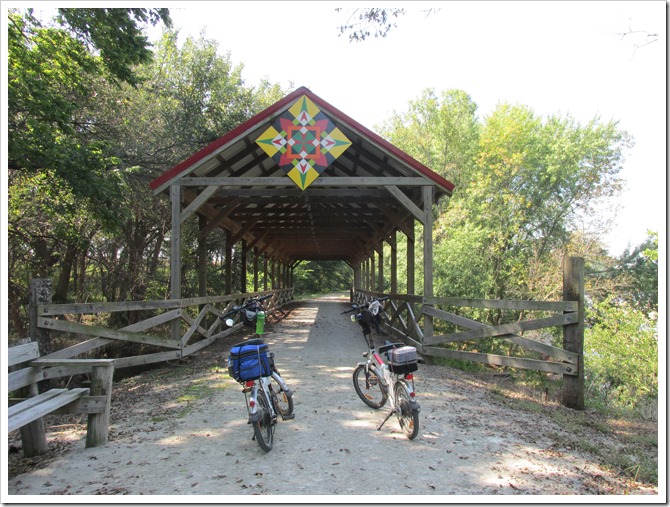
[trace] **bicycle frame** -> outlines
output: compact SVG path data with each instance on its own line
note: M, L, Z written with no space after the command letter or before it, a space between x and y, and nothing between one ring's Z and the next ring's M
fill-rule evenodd
M379 352L373 347L370 348L367 361L358 362L357 366L365 366L366 370L366 379L370 370L374 373L381 382L384 389L387 392L393 414L396 409L394 392L396 384L402 375L393 373L380 355L386 351L382 349L390 350L392 347L386 345L379 348ZM408 381L406 384L410 395L410 405L413 410L419 410L419 405L415 398L416 394L414 390L413 373L408 373L403 375L404 379Z
M352 322L356 322L361 326L364 338L368 347L368 352L364 354L368 360L357 363L353 373L354 387L358 395L365 404L374 409L381 409L390 399L390 411L377 429L380 430L392 415L397 415L402 431L411 441L418 435L420 406L416 399L413 372L417 369L411 367L411 360L407 368L400 366L392 370L390 365L384 361L382 354L398 347L404 347L404 343L392 343L388 341L380 347L375 347L374 341L372 337L372 326L380 333L383 311L381 304L388 296L379 299L375 298L363 305L352 305L352 309L341 313L345 314L355 311L351 318ZM373 392L378 390L381 394L381 398L377 399Z
M273 444L275 426L280 415L283 420L290 420L294 418L292 392L277 370L274 364L274 354L267 352L271 371L269 375L263 376L266 371L260 366L260 377L240 382L244 394L248 415L248 423L254 427L254 438L265 452L271 451ZM246 312L247 308L251 308L252 316L244 314L247 319L246 326L255 326L257 342L263 343L262 338L265 316L262 301L273 295L267 295L262 297L251 298L242 306L236 306L228 313L219 317L231 328L234 324L232 316ZM278 393L273 388L273 380L278 386Z
M246 381L243 390L247 404L249 419L249 423L257 422L260 416L260 411L258 407L258 392L261 388L265 393L270 403L271 414L274 420L279 415L273 402L273 398L270 391L271 378L274 378L285 392L287 396L292 396L293 393L277 371L273 371L270 377L262 377L256 380Z

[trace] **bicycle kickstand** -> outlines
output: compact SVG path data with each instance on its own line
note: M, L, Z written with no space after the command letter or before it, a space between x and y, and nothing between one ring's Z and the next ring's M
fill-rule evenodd
M378 430L381 430L382 427L395 412L397 410L393 409L392 409L383 421L378 428Z

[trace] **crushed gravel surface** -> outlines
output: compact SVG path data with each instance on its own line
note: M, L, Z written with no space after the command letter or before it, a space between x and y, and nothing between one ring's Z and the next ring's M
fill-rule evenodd
M633 481L604 466L596 456L569 445L564 429L544 414L512 407L480 376L441 366L422 364L414 379L421 407L419 436L411 442L404 436L394 416L378 431L387 411L368 408L356 396L350 376L366 347L359 327L340 312L349 308L347 298L336 296L298 303L267 321L265 339L283 376L294 392L296 419L277 423L273 449L267 454L253 441L241 386L227 376L226 361L230 347L245 337L239 333L220 341L181 363L174 363L115 382L112 406L110 441L103 447L85 449L85 419L49 418L50 451L41 458L23 459L17 434L9 434L9 446L5 502L44 502L34 495L76 495L85 500L89 495L137 495L136 501L193 502L286 502L377 502L419 501L436 502L511 501L492 497L504 495L532 495L535 501L568 502L567 494L588 503L590 495L632 495L627 502L638 496L645 502L658 502L659 488ZM616 437L594 430L589 438L594 445L617 445L607 440ZM570 411L556 404L556 410Z

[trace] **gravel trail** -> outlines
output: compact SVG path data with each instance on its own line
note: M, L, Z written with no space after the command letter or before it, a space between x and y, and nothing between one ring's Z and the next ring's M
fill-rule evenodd
M602 468L593 456L556 445L554 437L564 430L541 414L511 409L477 383L476 377L449 368L422 364L414 377L421 407L419 436L412 442L405 438L394 416L378 432L377 428L387 411L370 409L356 397L350 377L365 348L360 328L340 313L348 307L348 300L336 296L303 302L287 312L286 318L267 323L265 339L285 380L294 391L296 419L277 423L273 449L265 454L251 438L254 430L249 426L240 386L226 376L225 361L231 344L242 340L239 334L202 352L185 375L178 365L168 365L145 375L151 381L126 380L115 383L110 441L105 447L84 449L84 429L51 435L58 450L27 464L19 459L8 476L6 502L45 501L39 495L137 495L136 501L193 502L258 502L285 501L288 494L294 502L402 501L398 496L427 496L427 502L455 502L461 494L470 503L479 495L536 495L535 501L567 501L565 495L625 495L658 495L658 488L632 483Z

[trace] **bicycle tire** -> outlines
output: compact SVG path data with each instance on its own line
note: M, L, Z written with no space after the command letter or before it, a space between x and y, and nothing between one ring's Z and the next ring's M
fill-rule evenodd
M277 412L284 418L293 414L294 406L292 395L288 395L282 388L278 381L274 377L270 377L271 381L270 387L273 394L273 401Z
M358 365L353 373L353 383L357 394L362 401L371 408L378 409L384 406L388 400L388 395L381 382L373 371L368 371L366 376L366 369L365 365Z
M270 402L267 398L266 393L261 389L258 390L257 399L258 409L261 412L258 420L252 423L254 431L255 438L260 447L266 452L268 452L272 449L273 443L274 428L270 406Z
M398 380L395 386L395 402L397 410L397 415L400 426L404 434L412 441L418 434L419 430L419 411L411 408L409 390L409 389L404 380Z

